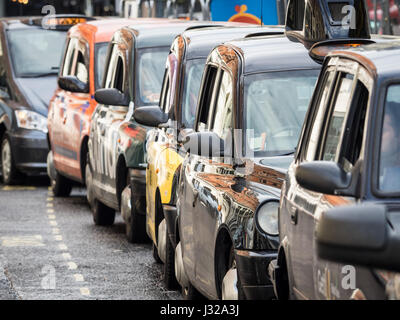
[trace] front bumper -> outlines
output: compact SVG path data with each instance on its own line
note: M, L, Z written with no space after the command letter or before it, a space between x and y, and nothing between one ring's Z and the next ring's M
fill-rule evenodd
M257 252L241 250L235 250L235 256L240 283L246 297L246 299L253 300L266 300L275 298L273 285L267 271L271 261L277 258L277 251L265 251Z
M42 132L33 130L18 129L18 130L9 134L13 159L16 166L19 170L25 173L39 173L46 172L47 166L47 156L49 151L46 134Z

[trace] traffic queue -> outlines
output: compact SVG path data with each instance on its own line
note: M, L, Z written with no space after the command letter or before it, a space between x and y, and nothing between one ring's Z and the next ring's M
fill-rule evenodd
M228 22L206 22L166 19L110 19L58 16L50 29L41 19L1 20L0 101L1 170L4 184L16 184L22 175L47 170L55 197L68 197L74 186L86 186L87 199L97 226L111 226L118 211L125 221L127 238L131 243L152 242L154 261L163 264L164 285L168 290L181 288L184 299L203 297L210 299L400 299L395 287L400 261L396 252L400 242L397 205L400 192L400 129L400 71L397 63L400 52L400 38L371 35L367 9L363 0L334 1L326 0L289 0L285 26L259 26ZM17 36L19 30L30 31L49 42L50 57L39 63L37 56L17 58L25 35ZM343 6L351 6L353 15L348 19ZM52 90L53 98L41 91Z

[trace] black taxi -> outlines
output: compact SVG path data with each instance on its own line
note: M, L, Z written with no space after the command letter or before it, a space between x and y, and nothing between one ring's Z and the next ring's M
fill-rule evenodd
M399 193L399 174L397 131L400 102L399 69L395 62L399 53L399 43L375 39L379 44L354 45L352 49L338 50L328 56L325 60L321 74L308 111L294 161L290 167L282 188L279 219L279 229L281 241L277 260L271 263L269 269L278 299L384 299L386 274L366 267L389 253L395 255L386 234L395 235L396 207L396 197ZM344 263L331 263L325 258L332 258L337 253L337 260ZM365 267L357 266L358 262ZM367 14L360 11L360 15Z
M368 41L369 33L363 26L367 26L367 21L358 18L358 29L347 28L347 20L339 13L345 4L328 1L333 6L326 6L326 1L289 1L286 31L286 36L251 37L221 45L212 51L208 58L203 78L194 128L196 132L187 137L185 145L188 153L182 165L177 195L179 238L175 259L177 279L182 284L184 297L192 297L198 291L210 298L237 299L268 299L274 296L272 283L267 272L268 264L276 258L280 240L278 217L280 190L288 168L295 154L302 127L320 70L320 65L311 58L308 49L317 42L338 39L361 38L360 42ZM357 12L365 12L362 1L347 1L346 5L353 5ZM319 48L314 54L324 56L330 47Z
M149 132L146 145L147 158L146 187L147 215L147 233L153 242L155 259L164 262L164 281L167 287L176 287L174 267L174 258L176 243L177 218L176 209L176 189L181 166L184 154L181 143L186 135L192 132L196 114L197 100L200 88L202 75L208 55L214 47L226 41L254 34L283 34L283 28L279 26L268 26L264 27L231 23L220 23L225 27L208 25L195 26L190 28L175 38L169 55L167 59L163 86L160 99L160 106L137 108L134 115L137 122L150 127L161 126Z
M354 285L346 291L340 290L342 295L336 298L374 299L379 298L400 299L398 288L399 275L389 271L400 272L400 261L398 252L400 243L400 143L399 139L400 107L400 69L397 63L400 53L400 41L391 43L378 44L342 52L331 54L325 64L325 74L329 73L329 68L341 69L345 64L358 71L355 77L367 80L369 95L369 104L364 104L362 129L363 143L359 135L350 135L341 143L342 149L349 145L355 145L361 150L359 158L353 168L344 167L340 152L334 162L314 161L307 164L302 164L298 167L299 183L314 193L337 200L322 205L318 203L318 208L321 212L315 227L316 235L314 260L320 268L324 265L325 273L321 273L321 279L329 272L331 281L337 278L349 277L349 271L340 274L346 264L348 270L352 270L354 279L352 284L345 280L344 285ZM325 172L319 181L312 181L309 176L325 166L330 169L330 173ZM348 100L352 102L355 94L351 94ZM335 297L332 293L328 290L331 298Z
M57 78L66 40L66 35L69 28L74 25L92 19L83 16L67 15L56 15L43 17L5 18L0 20L0 149L1 173L5 184L16 183L23 172L28 174L45 172L47 167L46 162L48 150L47 135L47 122L48 104L57 86Z

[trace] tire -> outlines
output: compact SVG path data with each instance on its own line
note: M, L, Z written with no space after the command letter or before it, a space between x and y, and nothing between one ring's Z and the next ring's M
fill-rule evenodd
M232 268L235 268L236 269L237 277L237 281L236 286L238 293L238 300L246 300L246 297L240 281L239 272L237 271L237 266L234 254L234 249L232 246L230 252L229 257L229 261L228 268L225 274L226 275ZM225 276L222 278L224 279ZM222 289L222 284L221 287Z
M71 193L73 185L72 181L64 177L57 172L56 171L56 175L55 179L51 178L50 177L51 188L53 193L55 197L69 197Z
M6 185L12 185L19 182L21 177L21 173L16 168L12 154L11 145L10 141L6 134L2 137L1 144L0 156L1 164L1 171L3 179L3 183Z
M141 214L138 209L140 207L140 203L136 203L142 200L138 199L135 199L135 197L132 193L133 188L131 186L131 211L130 216L126 224L126 234L127 238L130 243L144 243L148 241L148 237L146 231L146 218L145 214Z
M175 251L171 242L168 235L168 227L167 225L166 240L166 260L163 267L164 278L164 282L165 286L168 290L175 290L180 287L179 286L175 274Z
M94 199L94 203L92 209L93 220L95 224L95 225L102 226L110 226L114 224L116 214L114 210L105 205L96 199Z
M162 264L162 262L158 254L158 250L155 244L153 242L152 247L152 251L153 257L156 263L158 264Z
M135 207L133 203L132 206L131 215L129 221L126 222L126 234L127 238L130 243L144 243L148 241L148 238L145 229L146 217L143 215L137 212L136 208Z

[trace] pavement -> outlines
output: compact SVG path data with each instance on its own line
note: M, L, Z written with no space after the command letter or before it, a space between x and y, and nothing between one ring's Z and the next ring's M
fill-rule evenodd
M115 224L111 227L98 227L93 224L92 216L86 201L85 190L76 188L69 198L55 198L48 188L48 182L46 178L30 179L25 185L10 187L0 185L0 299L45 300L109 299L114 300L177 300L182 298L178 291L169 291L164 288L162 280L162 266L154 261L150 243L133 245L126 240L123 220L118 213Z

